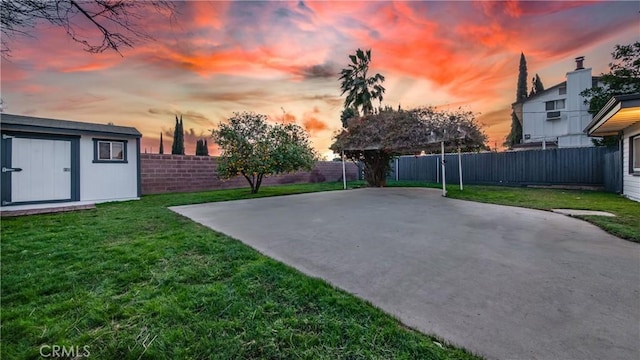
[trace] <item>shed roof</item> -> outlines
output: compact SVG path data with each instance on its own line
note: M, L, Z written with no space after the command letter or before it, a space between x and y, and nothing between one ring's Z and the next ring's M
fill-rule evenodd
M130 127L111 125L64 120L44 118L2 113L0 116L0 127L4 130L16 130L34 132L41 132L61 134L75 134L88 133L108 135L122 135L140 138L142 135L135 127Z

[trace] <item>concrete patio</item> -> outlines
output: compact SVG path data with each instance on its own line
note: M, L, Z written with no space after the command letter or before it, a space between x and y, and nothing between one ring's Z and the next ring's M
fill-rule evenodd
M175 207L171 209L204 225L238 239L266 255L290 265L311 276L322 278L338 287L369 301L408 325L490 358L513 359L640 359L640 245L617 238L586 222L556 213L443 198L438 190L418 188L368 188Z

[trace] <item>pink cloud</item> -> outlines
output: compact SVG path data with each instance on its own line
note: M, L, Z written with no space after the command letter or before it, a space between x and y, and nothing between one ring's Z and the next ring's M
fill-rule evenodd
M297 117L287 113L285 121L297 121L311 131L315 141L323 146L331 141L325 134L335 123L344 97L340 97L337 72L348 63L347 55L359 48L373 48L372 71L387 75L387 97L403 103L423 101L426 106L435 97L456 104L475 104L488 114L481 117L487 124L489 131L502 136L511 119L502 107L510 104L515 91L504 90L515 86L519 54L522 50L528 58L530 71L575 56L577 51L600 46L608 53L618 34L637 26L637 8L624 3L507 1L503 2L316 2L211 2L193 1L176 3L180 12L174 22L159 16L146 16L139 19L141 28L148 29L156 40L137 44L135 48L124 51L124 59L115 53L87 54L58 27L36 27L36 38L14 43L13 59L2 61L2 86L5 93L11 93L13 109L16 99L22 99L24 109L31 109L33 102L28 95L41 94L43 98L39 111L60 113L60 117L78 118L77 113L100 117L105 104L127 104L146 116L122 116L132 123L150 121L147 109L198 109L190 123L197 135L209 122L235 110L252 110L269 114L282 105L288 109L297 109ZM127 109L115 109L107 116L116 116ZM86 95L94 91L101 101ZM316 105L319 111L303 111ZM87 104L77 104L77 99L86 99ZM140 87L131 87L133 79ZM55 96L47 95L55 88ZM401 79L411 79L410 85Z

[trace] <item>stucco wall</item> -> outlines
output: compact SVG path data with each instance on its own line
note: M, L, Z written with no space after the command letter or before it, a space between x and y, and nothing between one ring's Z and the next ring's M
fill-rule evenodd
M249 187L248 182L242 177L238 177L228 180L220 180L217 175L217 158L213 157L184 155L141 154L141 166L142 194L152 194L174 192L186 192L212 190L216 189ZM318 162L312 172L302 172L266 177L263 181L263 185L338 181L342 181L342 166L340 162ZM346 163L347 180L357 180L357 166L352 163Z

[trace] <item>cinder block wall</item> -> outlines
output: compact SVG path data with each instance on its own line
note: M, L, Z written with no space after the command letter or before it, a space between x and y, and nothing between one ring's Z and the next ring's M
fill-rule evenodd
M227 180L220 180L217 175L217 158L204 156L156 154L141 154L141 172L142 194L153 194L175 192L186 192L212 190L216 189L249 187L248 182L242 176ZM342 166L340 162L323 161L317 163L314 169L310 172L299 172L275 176L268 176L262 181L264 185L342 181ZM347 180L357 180L357 166L352 163L346 163L346 170Z

